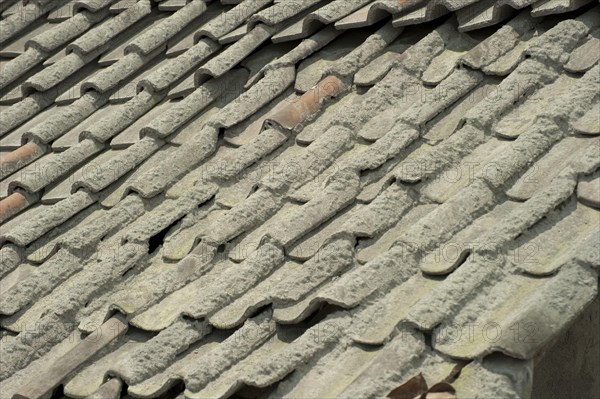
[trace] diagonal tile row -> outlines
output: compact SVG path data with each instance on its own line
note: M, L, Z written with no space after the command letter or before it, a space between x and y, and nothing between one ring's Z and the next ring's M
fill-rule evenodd
M276 59L260 60L257 67L233 68L260 45L278 18L251 17L247 34L193 73L221 45L208 36L139 83L143 90L84 130L67 150L42 156L61 137L107 103L106 93L96 85L62 112L26 132L31 142L32 173L7 172L7 219L23 210L20 195L32 207L3 225L2 272L1 326L11 332L2 343L2 377L8 393L16 392L33 372L58 359L60 364L34 392L19 391L24 398L43 394L64 382L67 396L82 397L126 382L132 395L152 398L183 380L187 397L226 397L245 386L275 389L273 396L380 396L422 371L431 382L443 379L460 359L478 359L464 368L459 392L474 392L477 380L498 380L498 368L512 367L521 379L500 381L505 396L526 391L528 360L563 329L595 296L597 287L598 183L597 103L598 57L579 49L595 39L597 9L550 28L523 12L483 42L457 33L453 20L429 32L401 32L387 23L368 36L363 45L344 48L346 37L326 27ZM472 325L488 334L518 326L535 329L535 340L500 338L457 339L448 332ZM180 101L164 101L166 89L192 71L194 89ZM42 190L84 164L92 168L68 176L59 195L38 206L32 203ZM169 36L168 22L140 42L151 51L153 37ZM109 142L133 125L131 142L118 148ZM100 326L117 332L100 341L89 339ZM310 320L326 304L345 309ZM93 334L82 341L70 337L75 330ZM122 76L118 60L107 77ZM369 384L378 367L389 372ZM163 246L155 250L154 241L166 233ZM352 364L351 374L335 364ZM305 90L291 91L306 78ZM344 374L340 384L325 383ZM140 58L140 45L129 53ZM127 324L140 330L125 333Z

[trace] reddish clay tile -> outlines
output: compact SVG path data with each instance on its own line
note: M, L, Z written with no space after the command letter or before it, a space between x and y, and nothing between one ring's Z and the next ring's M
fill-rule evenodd
M44 149L39 145L33 142L30 142L8 153L3 154L0 158L0 174L4 177L36 159L44 153Z
M0 160L1 164L13 163L26 160L38 154L39 150L41 149L40 146L33 142L30 142L11 152L3 156Z
M302 123L312 115L316 113L321 107L325 99L338 96L342 92L348 88L348 85L335 76L328 76L320 81L314 88L304 94L295 101L288 104L282 109L269 118L267 122L274 122L286 129L293 129Z
M0 222L3 222L18 213L32 204L35 200L34 198L30 197L18 192L15 192L0 201Z

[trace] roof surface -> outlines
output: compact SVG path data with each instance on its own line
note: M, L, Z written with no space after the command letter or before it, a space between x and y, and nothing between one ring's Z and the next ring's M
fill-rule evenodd
M77 398L366 397L416 397L437 383L438 397L497 398L528 397L531 388L534 359L565 330L597 295L600 260L600 10L596 1L468 0L224 0L218 1L2 0L0 99L1 202L0 297L0 398L70 397Z

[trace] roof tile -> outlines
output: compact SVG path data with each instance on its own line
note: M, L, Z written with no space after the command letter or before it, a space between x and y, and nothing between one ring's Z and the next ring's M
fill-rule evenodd
M490 0L481 0L462 8L456 12L458 23L459 21L459 30L464 32L494 25L509 18L515 14L515 10L511 7L507 5L498 4L498 2Z
M80 139L90 138L102 142L107 141L134 123L139 118L160 102L162 96L157 96L147 92L143 91L117 109L110 108L106 108L107 112L99 115L102 118L95 123L87 125L80 133ZM114 111L109 114L109 110Z
M224 216L225 211L216 207L210 207L210 208L187 216L182 219L181 223L176 226L176 230L169 233L165 239L163 250L163 259L170 261L178 261L184 258L194 247L200 237L206 234L209 226Z
M83 164L78 165L78 169L73 169L71 173L59 179L56 179L54 183L46 188L42 197L42 203L54 203L68 197L71 193L73 183L92 170L99 168L101 164L116 156L118 152L113 150L109 150L103 152L94 158ZM75 147L71 147L72 150Z
M497 205L493 209L474 220L471 224L453 236L447 241L443 242L434 250L429 253L421 260L420 267L423 272L432 275L437 275L450 273L462 264L468 257L471 254L483 248L477 248L474 244L480 236L493 229L494 226L518 207L518 203L510 201L506 201Z
M290 248L288 255L290 258L300 261L306 261L314 257L327 243L335 235L340 232L344 231L343 227L346 222L355 215L359 214L363 207L361 204L353 204L344 210L337 213L335 218L322 225L322 226L305 235L307 237L301 240Z
M164 45L166 41L172 37L181 29L195 18L201 15L208 8L203 0L192 0L179 10L173 14L167 17L147 31L132 40L125 49L125 53L135 52L141 55L148 55L155 51L160 47Z
M560 315L566 306L583 307L591 301L595 294L596 286L590 282L591 275L590 271L575 265L571 265L560 270L556 276L546 279L534 279L517 275L508 277L504 284L496 284L489 293L480 293L489 298L495 298L489 304L485 312L478 306L476 321L480 321L493 319L503 330L515 324L528 322L535 326L540 325L545 318L553 320L552 327L540 330L535 342L522 342L505 337L500 338L497 342L492 343L480 334L475 334L475 342L466 344L462 340L456 343L452 343L447 339L442 338L437 341L435 347L444 353L459 357L470 356L475 353L482 354L497 350L517 358L529 358L546 342L554 338L558 333L569 321ZM471 306L467 306L455 316L457 323L461 323L465 314L473 312ZM510 310L512 301L517 301L521 304L518 311ZM568 305L561 299L568 295L574 299ZM578 281L579 286L575 288L570 281ZM508 290L505 284L513 288ZM554 306L546 306L549 302Z
M37 36L43 34L52 28L52 24L43 24L33 29L25 35L19 38L3 48L0 52L0 56L8 58L13 58L18 56L22 54L26 49L25 45L28 40L32 37Z
M497 136L509 139L513 139L519 136L522 132L527 131L533 128L536 122L536 116L539 115L539 111L547 106L551 99L557 98L571 90L573 85L577 80L566 75L562 75L553 82L541 88L531 95L526 98L521 100L520 104L507 112L494 126L494 130Z
M537 17L547 15L566 12L574 10L583 6L591 2L588 0L566 0L568 1L560 0L552 0L542 3L536 2L532 7L532 15Z
M378 345L384 343L389 340L397 326L408 317L410 310L415 304L429 293L434 291L442 284L437 279L421 274L415 274L406 281L393 289L382 298L371 305L362 309L362 312L369 313L377 312L381 315L373 320L368 326L353 337L357 342L372 345Z
M242 121L256 112L263 106L267 104L281 93L292 84L294 76L294 68L291 66L281 68L266 73L264 78L263 78L241 95L229 104L225 106L213 122L222 127L229 128Z
M125 175L120 179L115 181L112 185L108 187L101 193L99 201L105 207L112 207L117 205L121 199L125 198L130 186L144 175L143 174L157 163L162 161L172 154L176 147L171 145L164 145L160 150L151 156L133 171L132 171Z
M402 42L403 34L396 41L388 46L384 52L358 71L354 77L354 83L359 86L370 86L375 84L385 76L397 61L400 57L400 55L410 47L410 44Z
M424 205L418 205L409 210L401 217L396 225L392 227L384 233L367 240L361 240L357 248L357 260L361 263L366 263L372 260L378 255L390 249L398 237L415 223L437 207L435 204L428 204Z
M327 71L332 67L336 60L340 59L349 54L356 45L361 42L362 36L351 36L343 35L325 46L321 51L315 53L310 57L300 59L303 61L299 64L296 78L295 89L300 92L306 92L315 86L318 82L324 78ZM334 38L327 37L328 42ZM284 58L287 58L291 55L289 54Z
M468 154L462 157L458 163L453 163L438 173L433 174L420 190L420 194L438 203L443 203L475 179L489 173L496 173L498 172L493 163L493 158L502 152L507 150L509 142L491 138L487 142L483 143ZM403 165L408 168L410 165Z
M29 219L19 226L8 231L3 232L0 238L4 241L9 241L21 245L27 245L47 232L52 228L67 220L75 214L93 203L93 196L87 193L81 191L74 194L62 201L48 208L47 212L39 218L33 219Z
M100 386L93 394L88 397L91 399L118 399L120 395L122 388L122 381L118 378L111 378Z
M600 30L596 29L592 34L592 36L583 44L572 52L568 62L565 66L565 69L570 72L584 72L590 69L593 65L597 63L600 58L600 40L598 37Z
M568 165L570 160L577 158L582 150L590 146L599 145L600 141L594 141L594 139L573 137L567 137L558 143L542 158L538 161L507 191L507 195L512 198L518 200L525 200L530 198L536 192L547 185Z
M125 2L79 2L74 14L49 27L47 14L65 2L38 0L0 5L10 16L0 23L21 55L2 65L2 101L14 101L0 115L2 162L1 198L20 195L31 198L2 224L0 271L2 275L0 373L5 398L20 390L29 377L57 362L74 345L60 341L75 333L78 342L115 313L122 313L135 328L79 362L72 371L50 383L63 385L65 396L158 396L170 390L180 398L258 394L281 396L383 396L421 373L429 384L449 378L458 396L473 396L483 388L512 397L530 394L532 360L597 293L597 201L589 188L597 180L598 148L595 136L598 75L591 46L598 31L598 8L590 6L552 19L536 17L535 9L549 5L556 10L582 6L584 2L484 1L284 1L254 0ZM543 329L540 342L450 340L445 330L469 322L494 322L504 330L528 317ZM532 4L498 29L462 34L458 32L497 22ZM546 177L527 187L522 182L541 167ZM16 16L21 8L47 9L44 15ZM340 29L373 24L371 28L344 32ZM37 27L50 28L46 36L34 35ZM531 261L530 247L539 249Z
M583 116L573 123L573 128L579 133L585 135L600 135L600 102L595 102L591 109Z
M582 243L597 230L598 216L594 210L573 200L565 204L564 209L557 210L548 215L546 219L537 224L520 237L518 242L520 245L513 250L515 259L519 263L518 267L528 273L547 276L557 272L564 264L568 264L574 257L572 250ZM553 223L553 228L548 229L550 219Z
M114 149L120 149L127 148L132 145L137 143L140 139L145 137L141 134L141 130L153 120L169 110L175 104L170 101L162 101L136 120L133 124L127 127L122 131L113 137L110 141L110 147Z
M103 320L114 309L128 315L134 315L152 306L163 298L197 279L209 271L217 276L221 266L211 264L214 251L207 251L201 256L190 254L175 265L165 263L161 261L155 261L124 284L121 282L104 295L94 300L87 314L83 317L79 328L83 331L92 330L99 320ZM136 291L132 291L131 287L136 287ZM161 284L156 283L161 280Z
M12 173L18 170L42 156L44 152L44 146L34 142L30 142L25 144L6 154L3 154L0 160L0 174L3 178Z
M225 304L230 302L251 288L281 265L283 260L283 254L281 250L270 244L265 244L247 259L234 267L228 267L222 271L221 280L213 280L208 289L204 289L202 294L192 301L181 301L181 298L185 297L202 285L205 287L205 279L201 278L168 296L157 304L134 317L131 322L135 325L147 327L152 325L152 329L162 329L170 324L182 313L198 319L215 312ZM220 283L226 281L228 286L236 288L224 290Z
M244 70L236 70L220 78L216 78L208 81L200 86L181 101L175 104L167 111L153 119L141 130L141 134L145 136L151 136L159 138L165 138L173 133L194 116L207 107L218 97L222 95L224 92L233 91L242 86L248 77Z
M293 89L289 87L278 96L255 113L242 122L231 127L232 128L225 129L224 140L227 144L237 147L245 145L249 143L253 140L264 130L275 126L277 124L267 124L267 119L281 110L291 103L295 103L300 96L294 93Z
M31 127L23 136L25 140L38 140L43 143L48 143L52 141L76 126L88 117L98 109L106 102L106 98L94 92L90 92L85 94L73 103L67 106L57 109L60 112L52 113L46 120Z
M14 192L9 195L0 201L0 221L4 222L5 221L29 206L37 200L37 196L25 193Z
M319 3L322 0L307 0L303 1L293 0L283 0L255 14L250 19L250 24L257 24L261 22L271 26L281 23L291 18L296 16L300 13Z
M92 170L73 183L72 191L83 187L93 193L96 193L107 187L121 177L138 165L155 152L164 144L157 140L146 138L120 152L114 157L104 163L97 169Z
M414 201L411 197L411 193L406 189L395 184L392 184L384 190L370 203L359 213L355 214L351 219L346 222L342 228L345 231L351 232L354 236L364 238L371 238L387 230L399 221L410 208L414 205Z
M307 15L299 21L293 24L280 32L273 37L273 41L281 41L294 40L304 38L315 32L322 27L333 23L362 6L371 0L336 0L319 8Z
M300 208L293 212L289 213L285 219L281 221L279 225L275 227L267 233L269 237L286 246L294 242L308 232L327 220L353 201L358 193L358 176L352 172L348 171L341 171L332 176L322 193L308 202Z
M402 33L401 29L395 29L389 22L373 34L366 38L364 42L351 51L346 55L333 63L327 70L326 74L332 74L343 77L351 77L361 68L365 66L376 57Z
M48 369L43 373L43 377L40 381L45 383L32 385L28 388L24 388L18 391L15 395L16 398L25 399L29 399L33 397L39 397L51 392L53 388L59 385L64 378L81 364L115 339L127 331L128 325L120 317L116 316L107 321L101 327L114 332L111 334L104 334L104 338L96 339L92 336L89 336L68 352L61 357L59 364L54 367ZM34 377L37 382L39 377Z
M414 25L420 23L432 21L445 15L449 12L448 8L437 2L427 2L424 4L419 6L414 10L402 12L400 15L393 18L393 26L398 27L409 25Z
M37 161L32 168L25 170L15 179L11 179L9 190L21 189L31 193L35 193L55 182L61 177L104 149L101 145L91 140L84 140L77 145L62 153L58 154L52 154Z
M296 100L283 106L285 107L267 119L267 123L276 123L285 129L292 130L303 123L313 115L317 113L326 99L332 97L336 97L342 92L347 90L347 85L338 78L334 76L328 76L319 82L315 87L304 94Z
M271 0L247 0L241 2L230 10L228 10L205 24L194 34L194 40L197 41L204 36L208 37L214 40L218 40L235 29L246 20L254 14L272 2Z
M3 381L3 388L4 392L7 396L11 396L22 386L24 381L26 381L33 375L39 375L50 367L56 360L61 358L73 348L77 346L83 339L79 334L68 334L73 332L73 329L67 333L68 337L63 337L57 338L57 343L46 355L34 361L26 367L18 371L9 378L4 380Z
M268 219L276 211L282 207L281 199L264 189L259 189L238 205L230 210L225 216L224 219L214 223L209 230L206 235L202 236L202 240L211 245L220 245L236 237Z
M21 7L14 10L13 12L0 22L0 43L4 44L34 23L39 18L55 8L60 2L46 2L46 4L28 3L24 2Z
M370 3L335 23L336 28L341 29L349 29L372 25L385 18L390 14L395 14L412 8L420 2L419 0L400 1L394 0L379 0Z
M596 174L585 178L581 180L577 187L577 193L579 200L588 205L596 208L600 208L600 199L598 187L600 183L600 179L597 173Z
M105 21L101 24L78 38L67 46L67 51L78 51L81 55L85 55L96 52L100 49L104 50L104 48L112 38L129 27L133 23L143 18L151 12L151 5L149 1L145 0L141 0L117 15Z
M47 18L49 22L61 22L70 18L75 15L74 10L74 4L70 2L62 6L56 8L49 13Z

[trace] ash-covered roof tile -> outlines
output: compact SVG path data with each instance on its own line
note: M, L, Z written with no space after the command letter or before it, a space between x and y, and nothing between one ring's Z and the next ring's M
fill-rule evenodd
M85 140L61 153L53 153L46 156L33 163L22 170L13 178L9 177L11 190L20 189L32 193L38 192L47 186L53 183L77 166L87 161L102 150L103 146L91 140Z
M600 183L600 178L599 180L597 172L596 174L589 176L583 178L580 182L577 187L577 193L579 200L588 205L596 208L600 208L600 199L597 188Z
M63 379L86 360L112 341L127 331L127 325L120 317L113 317L101 326L115 330L115 334L107 334L103 339L95 340L89 336L82 341L59 359L58 359L60 366L47 369L42 378L44 384L38 384L34 387L19 389L14 397L25 398L40 396L47 394L60 384Z
M22 54L26 49L26 44L30 39L39 35L45 34L55 26L55 24L42 24L36 28L31 30L25 35L21 37L15 41L4 47L0 52L0 56L9 58L13 58L18 56Z
M306 10L320 3L322 0L306 0L302 1L294 0L283 0L257 13L250 18L250 23L253 25L257 24L261 22L269 26L273 26L289 20Z
M68 2L62 6L55 9L48 14L47 18L49 22L61 22L70 18L74 15L74 2Z
M327 25L334 23L338 20L363 6L371 0L336 0L321 7L307 15L299 21L273 36L273 41L283 41L294 40L304 38L314 33L321 28Z
M462 8L456 12L457 18L459 25L459 30L465 32L497 24L513 16L517 11L508 5L504 5L500 4L496 1L486 0L481 0Z
M212 19L202 26L194 35L194 41L196 42L201 38L206 36L216 41L219 40L231 32L236 30L241 24L257 12L270 4L273 0L245 0L229 10Z
M537 17L547 15L568 12L582 7L591 2L590 0L552 0L544 2L537 2L532 5L532 15Z
M597 139L591 138L567 137L558 143L540 159L530 167L528 171L507 191L507 195L516 200L525 200L531 198L532 195L547 185L561 172L563 168L569 164L571 160L579 157L584 149L595 146L597 147L600 143Z
M558 210L550 214L547 219L537 225L521 237L518 242L520 246L514 249L514 255L523 257L525 261L520 262L519 267L531 274L548 276L556 272L573 258L572 250L577 247L597 231L598 214L592 208L575 201L571 201L566 204L564 209ZM526 248L535 248L535 252L526 253ZM553 228L547 229L549 223L553 224Z
M416 205L411 209L404 213L396 224L383 233L380 233L372 238L361 240L357 248L357 260L362 263L366 263L370 261L380 254L390 249L400 234L426 215L435 209L437 205L432 204Z
M573 73L580 72L584 72L591 68L600 58L600 40L598 36L600 33L600 29L595 29L590 35L590 36L586 42L572 52L568 62L565 66L566 70Z
M0 43L4 44L11 39L13 39L24 30L28 28L46 14L65 2L59 1L51 1L49 2L40 3L34 2L22 2L22 4L16 6L16 8L0 22Z
M403 11L412 9L422 1L418 0L401 1L391 0L376 0L365 5L365 6L336 22L335 23L336 28L341 29L349 29L363 27L372 25L392 14L399 13Z
M425 2L413 10L402 12L399 16L395 16L393 20L393 25L397 27L427 22L434 20L448 14L450 10L444 5L434 1L432 2Z
M0 85L4 105L0 114L1 173L0 302L2 399L20 391L23 397L57 394L98 398L158 397L168 391L176 398L229 397L236 395L382 397L420 376L428 386L444 380L450 395L472 397L482 389L512 397L527 396L534 359L597 295L598 253L598 67L597 58L598 7L587 1L347 1L247 0L199 1L81 1L73 3L39 0L0 3L5 18L0 23L6 49L14 58L3 64ZM449 339L446 329L474 321L482 325L492 322L506 330L516 323L536 322L540 340L529 342ZM123 330L91 342L97 326L116 318ZM39 15L18 15L24 9L36 10Z

